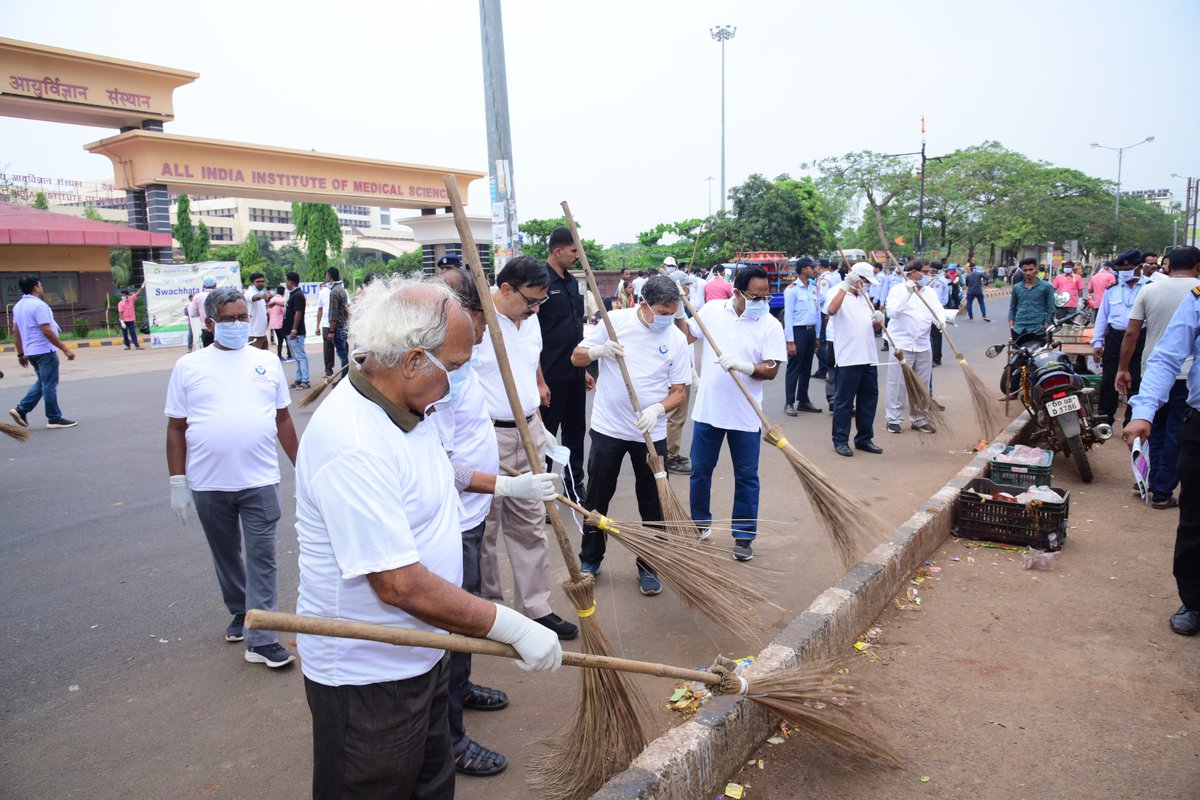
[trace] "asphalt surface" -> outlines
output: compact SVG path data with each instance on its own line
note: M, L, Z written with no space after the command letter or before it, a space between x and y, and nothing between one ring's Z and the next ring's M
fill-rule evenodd
M181 351L137 353L107 348L86 352L65 368L59 398L65 414L81 422L74 430L46 431L40 406L31 416L34 431L26 444L0 436L0 599L6 611L1 621L0 796L10 798L298 797L310 793L310 721L298 668L275 672L243 662L240 646L222 641L228 617L220 601L206 543L196 520L183 528L169 508L162 411L170 366ZM762 610L763 633L733 636L686 612L668 591L652 599L638 595L632 557L613 546L596 589L601 622L619 654L689 666L708 664L716 653L751 655L841 574L824 533L817 527L786 460L764 447L761 463L763 521L754 564L776 572L755 575L782 609ZM944 365L934 371L936 393L957 421L955 434L935 439L906 429L900 437L885 433L881 398L875 437L886 453L843 459L832 452L829 413L783 416L783 375L767 387L766 412L813 461L891 525L898 524L965 462L977 438L964 380L947 346ZM468 712L468 728L478 740L507 754L513 763L501 777L458 780L460 798L525 798L528 761L573 715L579 679L568 668L551 675L526 675L507 663L476 659L476 680L509 691L513 703L501 713ZM278 533L280 609L294 610L297 577L292 468L283 461L284 514ZM997 384L1000 364L981 357L986 345L1005 339L1004 323L964 322L952 335L990 387ZM0 364L0 409L8 410L32 381L7 353ZM639 682L657 711L650 725L656 735L675 721L662 707L672 683L647 678ZM729 515L733 478L724 457L714 479L714 513ZM636 522L631 482L626 472L609 516ZM571 606L557 589L554 606L564 616ZM676 475L671 482L686 502L687 480ZM311 412L292 409L301 432ZM556 554L558 580L567 574ZM814 380L812 399L822 397Z

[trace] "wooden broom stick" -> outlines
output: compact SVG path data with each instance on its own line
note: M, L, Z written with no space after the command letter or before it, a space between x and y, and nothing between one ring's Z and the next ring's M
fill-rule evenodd
M515 383L503 336L488 283L480 261L477 247L467 219L454 176L446 175L444 179L463 249L480 297L497 362L514 419L532 474L545 473L544 465L536 450L529 425L525 417ZM545 505L572 582L578 584L582 579L579 562L570 543L555 501L549 500ZM524 324L539 324L531 318Z

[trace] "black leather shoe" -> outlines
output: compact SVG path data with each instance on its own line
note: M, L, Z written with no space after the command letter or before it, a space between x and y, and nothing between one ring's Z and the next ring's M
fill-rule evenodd
M800 403L795 406L797 411L802 411L812 413L822 413L820 409L810 403Z
M874 454L879 454L883 453L883 449L875 444L871 441L861 444L856 444L855 448L859 450Z
M827 375L825 372L817 372L809 376L813 379L826 379Z
M1179 610L1170 618L1170 625L1172 630L1177 634L1189 636L1194 635L1200 631L1200 611L1189 610L1186 606L1181 606Z
M545 616L532 620L555 632L560 640L570 640L575 639L578 634L578 627L575 625L564 620L556 614L552 613Z
M851 457L854 455L853 452L847 444L839 444L835 446L835 450L839 455L847 457Z

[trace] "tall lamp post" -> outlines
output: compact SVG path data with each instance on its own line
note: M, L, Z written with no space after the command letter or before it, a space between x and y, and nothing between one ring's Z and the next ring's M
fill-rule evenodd
M705 179L708 185L708 216L711 217L712 215L712 195L711 197L712 182L715 178L713 176L709 176Z
M1093 148L1109 149L1118 152L1118 165L1117 184L1115 204L1115 218L1119 222L1120 199L1121 193L1120 189L1121 185L1123 158L1123 153L1127 150L1131 149L1142 144L1153 142L1156 137L1150 136L1143 140L1127 146L1119 147L1107 146L1094 142L1089 145Z
M710 36L721 44L721 177L721 212L726 211L725 130L725 42L733 38L736 34L736 27L727 25L720 25L710 29Z
M1200 178L1191 177L1172 173L1171 177L1182 179L1186 179L1187 183L1185 198L1184 221L1185 225L1184 236L1184 244L1195 245L1196 218L1200 209Z

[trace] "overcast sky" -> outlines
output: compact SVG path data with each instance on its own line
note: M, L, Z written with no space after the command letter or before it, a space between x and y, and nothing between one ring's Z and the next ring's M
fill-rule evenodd
M628 240L657 223L704 215L720 203L720 46L708 33L714 24L736 25L736 38L726 44L727 186L734 186L751 173L800 175L799 163L862 148L899 153L920 149L920 115L926 116L930 156L991 139L1028 155L1113 180L1118 154L1088 147L1094 140L1114 147L1157 137L1125 155L1125 189L1170 188L1182 200L1184 183L1169 174L1199 175L1196 41L1200 28L1200 4L1194 0L1010 0L1001 4L944 0L820 2L609 0L586 2L510 0L503 7L518 214L522 218L558 216L560 200L568 199L585 235L607 244ZM168 132L399 161L483 170L487 161L477 0L426 2L284 2L208 0L197 4L64 0L33 4L3 0L2 36L197 71L201 78L175 93L176 120ZM108 160L81 147L110 133L100 129L0 118L0 164L16 172L86 180L112 178ZM486 182L471 185L471 212L487 214Z

